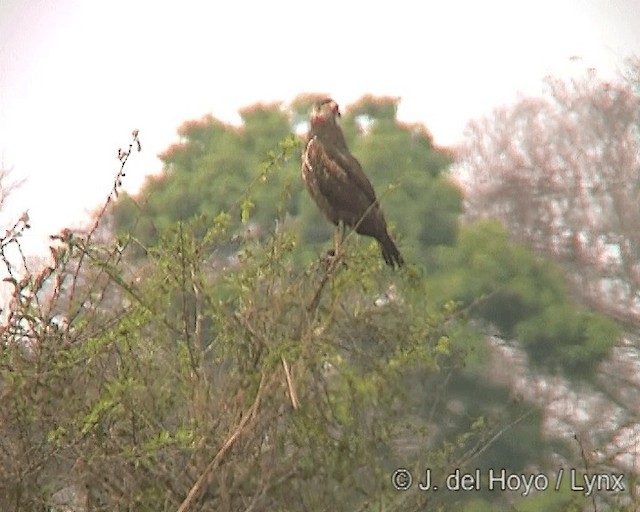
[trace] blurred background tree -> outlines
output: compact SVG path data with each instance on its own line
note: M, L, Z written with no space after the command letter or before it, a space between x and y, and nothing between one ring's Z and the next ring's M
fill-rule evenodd
M513 239L528 246L536 253L559 262L578 296L594 308L636 325L640 325L640 114L640 97L638 90L639 59L629 61L626 74L618 81L603 81L593 71L584 77L567 81L549 78L546 98L523 98L513 106L499 109L486 118L470 124L468 136L456 167L456 174L464 185L467 217L471 219L491 217L500 220L507 228Z

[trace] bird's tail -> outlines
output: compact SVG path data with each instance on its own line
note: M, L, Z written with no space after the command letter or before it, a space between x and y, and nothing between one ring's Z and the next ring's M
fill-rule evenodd
M381 249L382 255L384 259L386 264L394 268L396 267L400 267L404 265L404 261L397 247L394 242L386 232L382 235L378 239Z

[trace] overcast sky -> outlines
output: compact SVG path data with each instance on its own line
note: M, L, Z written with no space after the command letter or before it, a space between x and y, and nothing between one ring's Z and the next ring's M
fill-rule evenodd
M129 143L131 130L138 127L144 151L130 161L125 185L130 191L139 187L146 175L162 170L156 155L176 140L176 128L184 121L210 113L226 121L238 122L237 109L261 101L289 101L301 92L328 91L344 107L366 93L397 96L402 98L399 114L401 120L424 123L440 145L451 145L461 140L466 122L516 98L518 94L539 94L544 75L563 76L593 67L602 76L613 76L630 54L640 55L640 0L466 0L369 2L323 1L237 1L229 2L112 0L106 3L75 0L0 0L0 167L13 169L14 178L26 178L25 184L13 194L1 219L16 219L25 208L30 210L33 229L26 242L29 250L46 248L47 235L67 225L81 226L90 212L104 201L119 166L116 149Z

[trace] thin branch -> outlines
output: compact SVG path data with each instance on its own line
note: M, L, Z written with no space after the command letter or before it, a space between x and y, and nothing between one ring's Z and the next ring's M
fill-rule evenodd
M536 410L530 409L500 429L480 448L468 456L457 461L455 465L457 468L467 464L479 456L497 441L501 436L520 422L531 415Z
M114 179L114 184L112 190L107 197L102 208L96 217L96 220L84 239L85 246L88 247L90 242L107 210L112 201L119 195L119 191L122 185L122 180L125 176L125 167L133 150L134 144L137 146L137 151L141 152L141 144L138 136L139 132L136 128L132 133L133 138L129 145L128 150L119 149L117 157L121 162L121 166ZM79 257L73 277L71 286L70 297L75 297L77 284L85 255L85 253L81 253ZM61 240L64 242L69 242L72 235L70 231L67 230L68 240ZM72 315L69 310L66 317L70 319L75 318L76 314ZM82 304L78 307L81 308Z
M287 385L293 409L296 410L298 409L299 405L293 381L290 372L288 364L285 357L283 355L281 358L285 374Z

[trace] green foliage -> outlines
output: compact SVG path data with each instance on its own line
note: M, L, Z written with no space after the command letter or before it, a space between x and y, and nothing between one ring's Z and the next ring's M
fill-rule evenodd
M160 155L165 167L163 175L149 180L138 199L124 194L110 212L117 232L130 232L146 248L157 243L159 234L178 221L192 219L198 215L211 220L222 211L233 213L234 220L247 222L250 216L262 226L268 227L275 217L279 194L292 178L296 165L288 160L299 144L289 134L288 116L275 105L256 105L240 112L244 124L242 130L223 123L210 116L183 124L179 130L181 141ZM255 191L251 190L257 181L273 181L270 187L258 187ZM287 172L273 172L286 165ZM272 151L280 142L279 153ZM260 172L256 178L257 168Z
M620 330L613 322L602 315L583 311L572 300L566 289L562 274L556 266L537 257L523 246L512 244L506 231L497 221L479 221L463 228L457 246L443 249L436 253L435 262L437 271L431 280L433 297L454 298L473 309L474 314L494 325L504 337L515 337L521 341L534 362L552 369L564 369L576 375L589 375L620 337Z
M619 328L610 320L600 314L577 311L572 305L560 304L554 304L548 306L537 315L521 322L517 327L517 337L528 349L529 353L536 362L552 365L559 363L567 369L575 373L593 371L596 364L603 359L620 338L621 333Z

